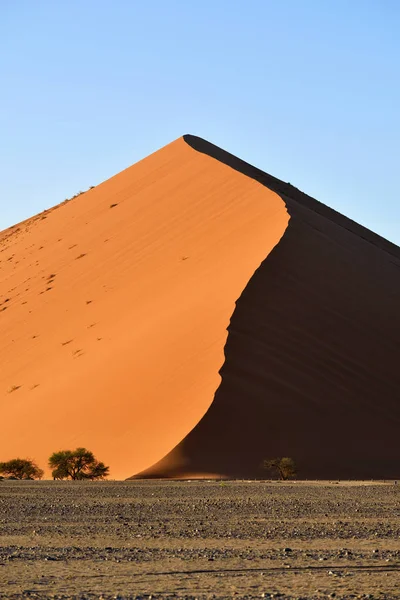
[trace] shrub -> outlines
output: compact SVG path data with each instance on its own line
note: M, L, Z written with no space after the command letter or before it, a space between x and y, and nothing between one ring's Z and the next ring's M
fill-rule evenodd
M49 460L49 466L52 470L52 475L54 479L63 479L80 480L89 479L94 480L103 479L109 475L109 467L96 459L93 453L85 448L78 448L74 451L68 450L64 450L53 453Z
M264 460L263 465L264 468L269 471L279 475L282 480L285 480L296 477L297 471L296 467L295 462L292 458L288 457L282 457L284 458L276 457L278 458L268 459Z
M11 479L26 480L40 479L44 476L44 471L38 467L34 461L29 459L23 459L17 458L9 461L0 463L0 473L2 473Z

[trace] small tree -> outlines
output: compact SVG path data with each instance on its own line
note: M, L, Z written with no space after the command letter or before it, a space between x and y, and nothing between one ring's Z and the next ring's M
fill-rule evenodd
M109 467L96 459L93 453L85 448L77 448L75 451L65 450L53 453L49 460L49 466L52 470L52 475L54 479L67 479L78 480L89 479L93 480L98 479L104 479L109 473Z
M276 457L278 458L268 459L264 460L263 467L267 470L271 471L279 475L281 480L285 480L296 477L297 472L295 462L292 458L288 457L282 457L284 458Z
M27 480L40 479L44 476L44 471L38 467L36 463L33 460L16 458L9 461L0 463L0 473L2 473L8 477L20 480Z

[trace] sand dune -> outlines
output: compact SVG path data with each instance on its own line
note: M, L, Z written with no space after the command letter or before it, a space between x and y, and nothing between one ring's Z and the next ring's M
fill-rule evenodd
M266 174L199 138L187 136L186 141L193 148L231 167L232 173L241 172L281 195L290 216L290 222L280 242L266 258L250 280L240 297L230 322L221 381L209 410L194 429L170 454L140 476L183 476L189 473L217 472L228 477L246 477L263 475L259 465L265 457L292 456L298 464L300 476L310 478L379 478L400 476L400 270L400 249L392 244L292 187Z
M0 234L0 401L2 424L0 443L0 460L31 456L44 468L51 451L85 445L110 466L112 478L123 478L147 468L164 456L187 435L205 414L221 381L218 371L223 366L228 324L238 298L255 271L285 233L289 218L283 199L258 182L190 146L182 138L93 189Z
M400 249L394 245L297 190L195 136L185 136L95 188L0 234L0 402L2 418L0 461L17 456L33 456L44 468L51 451L85 445L111 467L111 477L262 477L262 459L282 455L295 458L302 478L362 478L399 477L400 379Z

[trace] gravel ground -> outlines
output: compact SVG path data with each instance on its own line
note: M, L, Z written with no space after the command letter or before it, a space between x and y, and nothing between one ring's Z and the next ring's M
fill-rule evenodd
M173 481L92 482L22 482L0 481L0 598L62 599L71 598L233 598L374 598L400 599L400 485L356 483L312 483Z

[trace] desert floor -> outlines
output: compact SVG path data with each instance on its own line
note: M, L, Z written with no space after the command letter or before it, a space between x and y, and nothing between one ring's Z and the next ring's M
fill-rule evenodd
M72 482L22 482L0 481L0 598L232 598L400 598L400 486L393 483L302 483L196 481L145 481L88 483Z

